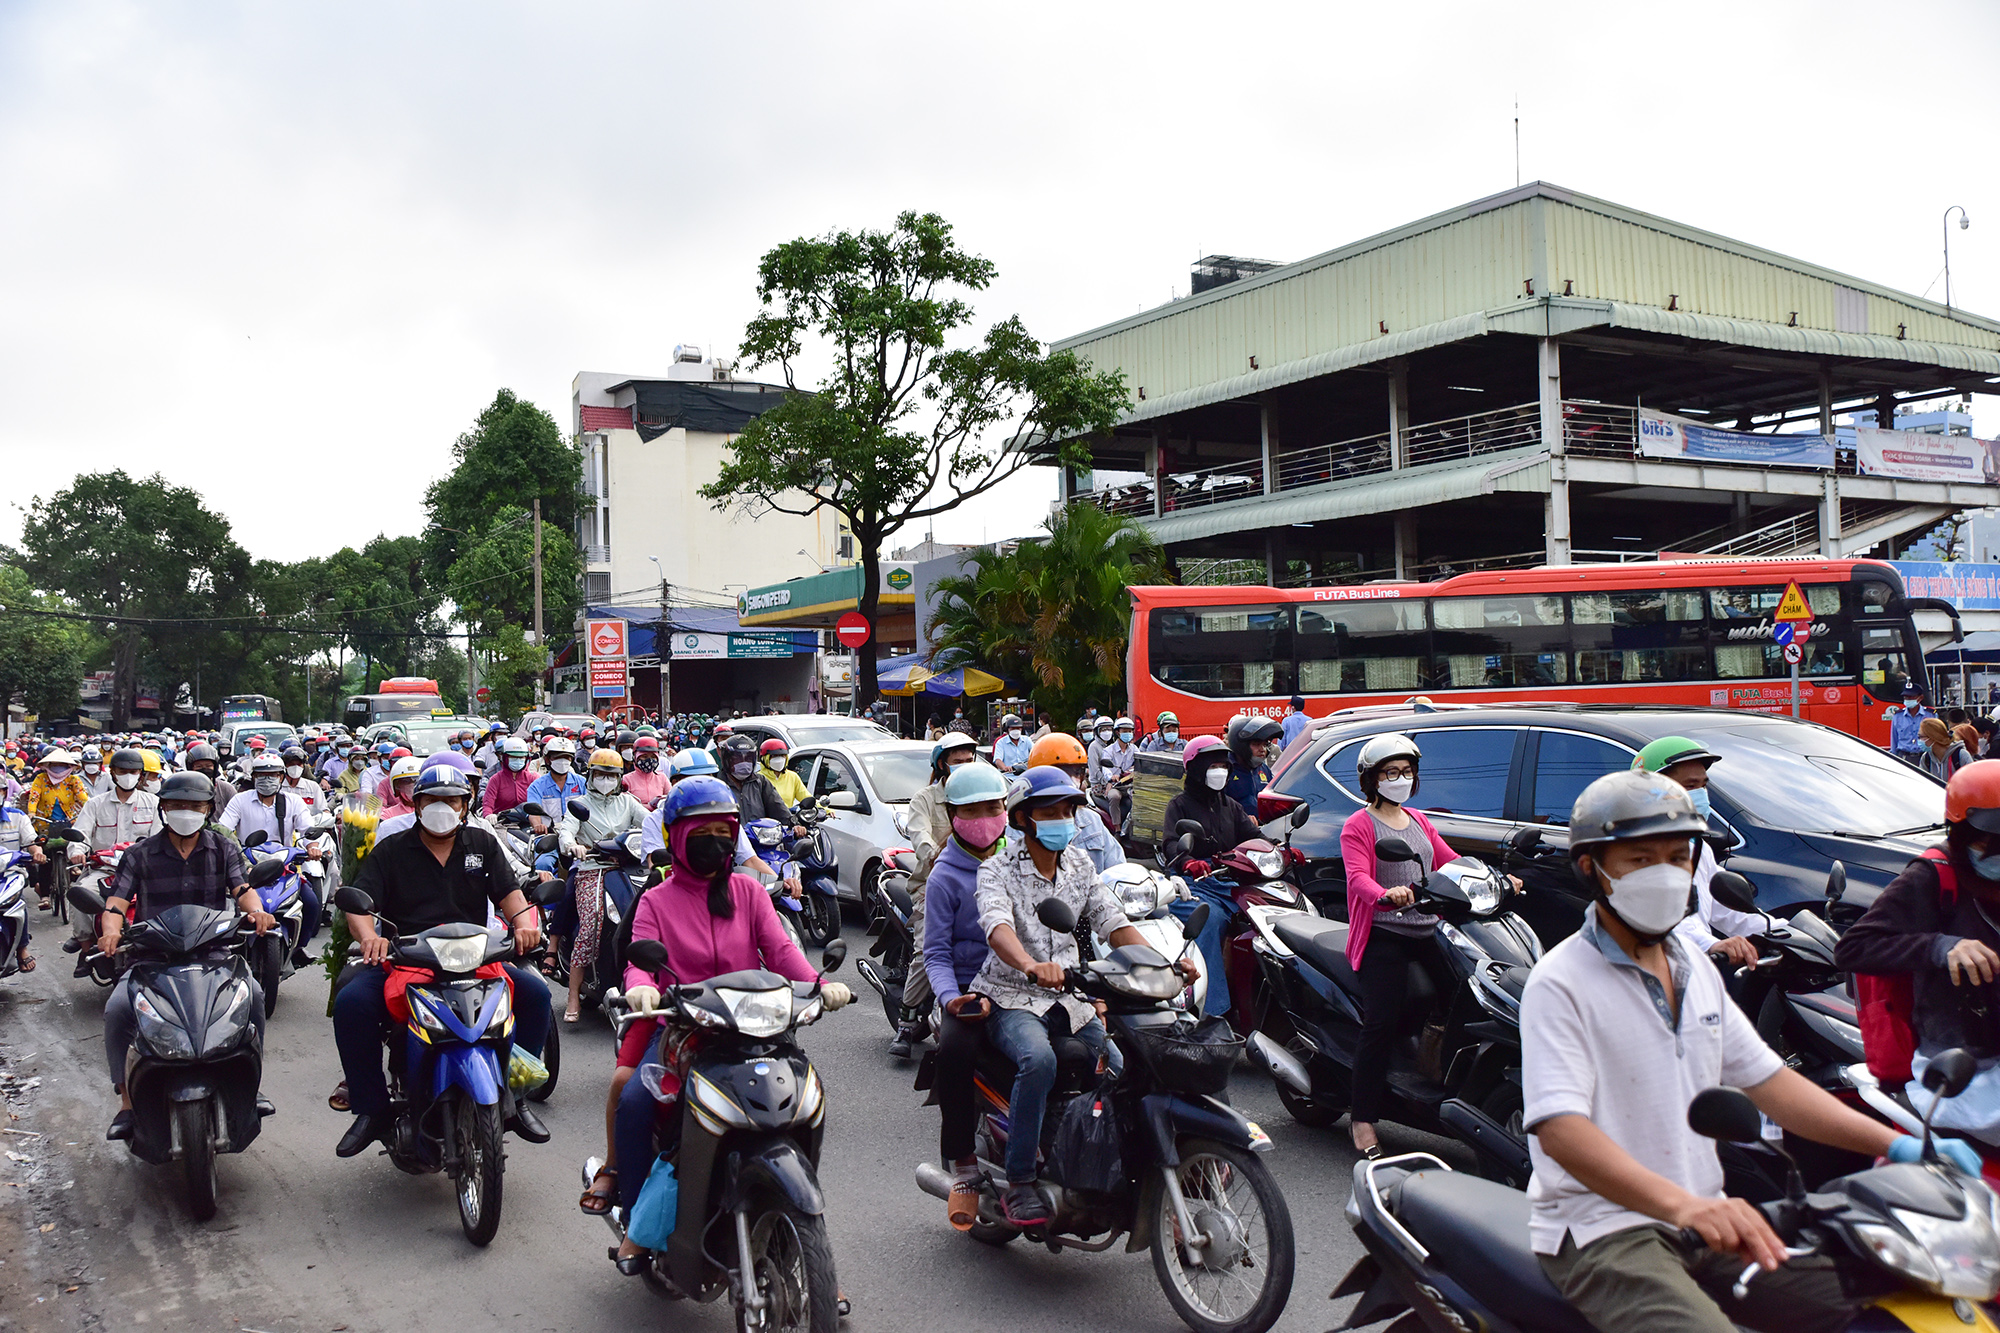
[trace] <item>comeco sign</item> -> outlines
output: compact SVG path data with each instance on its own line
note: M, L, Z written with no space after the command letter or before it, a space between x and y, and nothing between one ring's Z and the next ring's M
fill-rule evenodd
M621 659L627 656L627 623L620 619L590 620L587 630L587 639L590 657L598 659Z

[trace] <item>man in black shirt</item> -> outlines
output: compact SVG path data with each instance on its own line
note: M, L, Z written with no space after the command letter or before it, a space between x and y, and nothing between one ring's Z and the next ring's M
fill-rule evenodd
M256 892L248 886L245 862L235 843L207 826L214 793L209 777L199 772L182 772L166 777L158 794L162 830L130 846L122 856L109 884L99 946L106 956L116 956L126 917L149 918L173 907L189 905L224 911L232 901L254 921L259 936L275 924ZM121 1096L121 1108L106 1134L109 1140L130 1138L133 1107L124 1085L127 1059L136 1029L130 976L121 979L106 999L104 1040L111 1080ZM264 1001L258 983L251 978L251 1012L261 1043L264 1026Z
M400 933L412 935L451 922L486 925L490 903L512 927L518 949L524 953L540 943L539 920L495 835L465 823L471 799L470 782L461 771L441 763L422 771L415 792L416 825L379 841L363 860L354 886L372 899L375 911ZM373 917L347 914L350 932L362 950L362 964L335 997L334 1026L354 1122L336 1149L343 1158L359 1153L388 1129L389 1094L382 1064L382 1035L391 1018L384 993L389 940L377 932ZM539 1057L548 1031L550 1005L547 984L530 968L506 964L512 985L516 1045ZM547 1142L549 1132L523 1100L508 1126L528 1142Z

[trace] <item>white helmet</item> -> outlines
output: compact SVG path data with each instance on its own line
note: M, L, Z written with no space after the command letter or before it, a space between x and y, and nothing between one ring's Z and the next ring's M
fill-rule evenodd
M558 736L550 739L544 747L544 754L549 756L564 755L573 759L578 751L577 743L570 738Z
M408 755L394 762L389 775L392 782L419 777L424 761L416 755Z
M1395 758L1421 759L1421 751L1412 739L1400 733L1386 733L1372 738L1363 746L1357 759L1357 774L1364 774Z

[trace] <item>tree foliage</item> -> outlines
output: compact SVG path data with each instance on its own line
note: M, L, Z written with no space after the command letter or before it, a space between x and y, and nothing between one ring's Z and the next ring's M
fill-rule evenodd
M847 518L861 551L861 614L877 619L880 548L904 524L945 513L1030 464L1029 444L1051 448L1067 463L1082 464L1090 454L1084 438L1109 429L1127 404L1122 374L1092 372L1070 352L1045 353L1016 316L994 325L975 341L959 337L975 316L966 294L986 289L997 271L990 261L963 251L940 215L903 212L888 231L841 232L783 243L762 256L757 287L764 310L750 322L739 350L751 367L778 365L791 389L809 343L831 360L832 370L811 393L796 393L750 422L730 445L721 473L699 493L717 505L759 505L798 515L829 507ZM874 657L863 653L855 703L867 704L876 694Z
M91 643L91 633L79 622L28 613L32 611L64 611L70 609L56 599L35 593L24 571L0 565L0 641L0 707L19 693L28 712L45 718L73 711L78 702L79 683Z
M1046 538L1026 541L1007 554L981 547L964 555L959 572L936 581L937 605L924 629L938 663L968 664L1025 682L1038 709L1064 727L1090 703L1111 711L1125 705L1124 666L1129 637L1130 585L1165 582L1162 550L1135 521L1088 505L1075 505L1051 516L1044 524Z

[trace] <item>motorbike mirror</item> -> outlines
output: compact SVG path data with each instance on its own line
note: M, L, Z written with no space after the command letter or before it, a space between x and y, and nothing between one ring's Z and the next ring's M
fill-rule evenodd
M818 802L816 797L808 793L798 801L795 808L802 811L811 809L817 806Z
M259 846L268 840L268 832L264 830L257 830L244 839L241 845L246 850Z
M320 836L334 831L337 822L329 818L317 822L308 829L308 834L312 836Z
M1375 844L1375 852L1378 860L1405 862L1416 862L1420 860L1418 853L1406 843L1400 840L1385 839L1378 840Z
M561 878L552 878L535 885L529 896L538 905L547 906L559 902L565 895L568 887Z
M278 858L271 858L257 863L248 873L247 882L251 887L260 888L273 884L284 875L286 867L284 861Z
M1964 1048L1954 1048L1943 1053L1928 1064L1922 1078L1923 1087L1946 1098L1956 1097L1963 1091L1977 1072L1977 1062L1974 1056Z
M568 801L565 808L570 816L580 822L587 822L591 817L592 811L588 804L579 798Z
M522 813L532 817L547 818L546 811L538 802L528 801L517 807Z
M652 972L658 972L668 967L668 952L663 942L653 938L633 939L627 950L628 959L643 969Z
M1181 855L1191 855L1196 842L1196 835L1192 833L1183 833L1177 841L1177 848Z
M1289 825L1293 830L1302 827L1309 821L1312 811L1311 806L1302 800L1293 810L1289 818Z
M1183 925L1183 940L1192 941L1201 933L1210 915L1211 905L1205 901L1197 904Z
M1832 864L1829 871L1825 893L1826 899L1829 903L1838 903L1843 899L1846 886L1847 875L1843 861L1836 860Z
M555 851L559 846L559 838L557 834L549 833L537 837L532 844L535 854L540 855Z
M671 853L665 848L658 848L649 854L647 860L651 866L664 868L671 863Z
M827 945L822 956L822 971L829 973L838 970L846 958L848 950L846 940L836 938Z
M1757 1142L1761 1137L1762 1121L1755 1104L1740 1090L1728 1087L1716 1087L1703 1090L1689 1104L1686 1121L1693 1132L1719 1141L1736 1142Z
M1199 837L1204 831L1204 826L1197 820L1184 819L1176 822L1174 832L1179 835Z
M839 810L853 810L859 808L859 799L854 792L842 790L830 793L826 796L824 804L830 809Z
M344 912L354 915L371 915L374 908L372 898L366 893L350 884L339 889L335 895L335 905Z
M1059 899L1051 897L1041 901L1036 908L1037 919L1052 931L1063 934L1073 931L1076 926L1076 913L1070 906Z
M93 916L105 910L105 901L98 893L81 883L73 883L69 888L66 895L67 900L74 909L87 916Z
M1753 913L1760 911L1755 902L1755 891L1747 879L1738 873L1721 869L1710 880L1710 892L1717 902L1738 912Z

